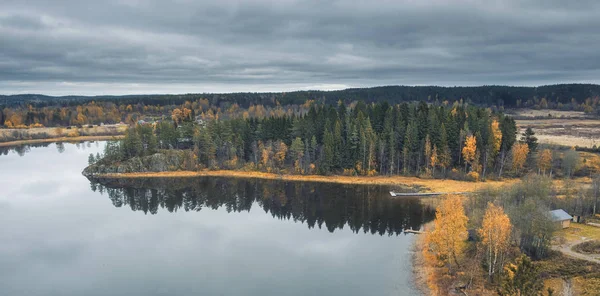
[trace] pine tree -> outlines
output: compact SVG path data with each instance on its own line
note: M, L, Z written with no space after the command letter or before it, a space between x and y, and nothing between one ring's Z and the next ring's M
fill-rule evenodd
M129 128L126 133L124 140L123 138L123 143L124 157L127 159L138 156L142 156L144 151L143 143L140 136L136 130L136 128Z
M292 142L291 146L290 147L290 158L291 158L293 162L294 170L296 173L303 173L305 169L304 169L303 165L304 149L305 149L304 144L301 138L300 137L296 137Z
M194 137L194 143L198 150L198 154L197 156L199 163L209 168L213 167L215 165L216 153L217 148L207 128L200 128L195 130Z
M446 173L446 169L451 165L452 160L451 155L451 151L448 144L448 139L445 124L442 124L441 128L440 139L441 146L439 147L441 148L439 152L439 163L443 170L443 171L444 177Z
M412 160L414 156L414 152L418 146L417 132L418 133L416 125L414 121L408 123L404 144L403 155L404 153L404 161L403 165L405 174L410 173L413 161Z
M543 278L539 276L539 268L532 262L530 258L525 255L521 255L516 261L517 262L509 264L506 268L501 286L498 290L498 294L502 296L523 295L541 295L544 286L543 283Z
M309 150L310 150L310 155L312 160L315 161L316 159L317 152L318 146L317 142L316 137L314 134L311 138Z
M503 176L502 175L503 169L506 159L506 157L511 150L513 145L516 141L516 134L517 130L515 121L510 117L503 117L500 123L500 129L502 136L502 141L500 153L500 162L499 177Z
M521 141L527 144L530 152L535 152L537 148L538 143L537 142L538 140L532 128L528 127L523 133L521 139Z
M330 173L333 166L334 166L335 152L335 143L333 135L329 128L325 128L324 132L323 145L323 158L320 165L320 169L325 173Z
M376 165L376 150L377 138L374 130L373 130L369 119L367 117L366 124L364 131L365 138L367 150L366 161L367 174L371 174L375 171Z
M344 145L342 133L342 126L340 121L336 120L334 125L333 132L334 148L333 167L337 168L341 168L343 165Z
M425 166L427 168L430 161L431 153L432 153L432 149L429 135L427 135L425 139L424 148L424 156L426 161Z

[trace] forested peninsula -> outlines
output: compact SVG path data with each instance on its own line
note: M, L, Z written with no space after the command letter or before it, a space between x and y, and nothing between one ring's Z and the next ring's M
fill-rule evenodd
M515 121L499 112L458 102L451 104L406 103L391 105L386 102L367 104L361 101L348 104L340 102L336 105L322 104L309 101L300 108L267 117L248 116L247 111L242 111L242 116L223 119L217 118L205 119L195 117L185 105L173 110L170 118L153 122L141 122L130 128L122 141L108 143L103 155L91 155L89 167L83 172L87 175L158 172L173 171L232 170L297 175L391 176L395 175L477 180L506 175L505 167L510 157L511 174L518 174L530 149L527 143L517 143Z

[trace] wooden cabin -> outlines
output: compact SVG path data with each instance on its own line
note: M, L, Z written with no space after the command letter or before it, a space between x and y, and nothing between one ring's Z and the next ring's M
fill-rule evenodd
M561 209L556 209L558 210L549 211L551 220L556 223L559 224L562 229L568 228L573 217L563 210Z

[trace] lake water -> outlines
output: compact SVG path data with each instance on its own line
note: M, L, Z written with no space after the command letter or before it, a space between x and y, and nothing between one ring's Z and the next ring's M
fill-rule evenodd
M90 181L81 175L90 153L101 152L103 142L77 144L52 144L14 150L0 150L0 295L339 295L417 295L411 283L411 252L413 235L403 233L402 229L415 228L433 219L433 210L420 204L418 199L390 199L387 187L219 178L108 180Z

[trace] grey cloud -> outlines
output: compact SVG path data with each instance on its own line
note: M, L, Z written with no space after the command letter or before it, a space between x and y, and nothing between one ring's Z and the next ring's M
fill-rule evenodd
M29 92L31 83L48 86L48 92L81 93L80 84L111 85L121 90L130 84L150 85L165 92L180 92L179 88L203 90L200 86L221 85L220 91L245 88L250 91L270 86L276 90L289 87L302 88L315 85L360 86L392 84L420 84L459 85L502 84L530 85L564 82L598 82L600 71L600 32L596 29L600 24L600 4L595 1L566 2L557 0L547 1L376 1L173 1L86 1L66 0L49 2L40 0L24 1L7 0L0 4L0 93Z

